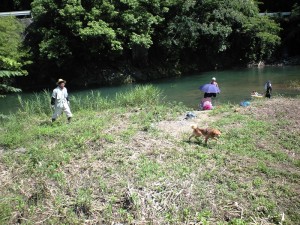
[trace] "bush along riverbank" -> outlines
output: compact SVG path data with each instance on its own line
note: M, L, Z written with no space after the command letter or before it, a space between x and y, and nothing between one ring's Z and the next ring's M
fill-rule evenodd
M144 86L127 93L117 95L115 99L109 100L93 92L85 98L71 99L71 106L75 116L70 124L66 124L66 118L61 116L55 124L50 123L51 109L49 105L49 93L37 95L35 100L28 102L22 102L22 110L6 119L1 121L0 152L0 224L22 223L27 224L237 224L297 224L300 220L299 214L300 206L299 192L300 188L300 127L299 121L300 99L275 98L253 101L249 107L242 108L232 105L222 105L211 111L195 112L196 118L184 120L186 113L189 109L180 104L163 102L159 91L151 86ZM210 140L207 146L203 142L195 140L188 141L192 124L217 128L223 133L217 142Z

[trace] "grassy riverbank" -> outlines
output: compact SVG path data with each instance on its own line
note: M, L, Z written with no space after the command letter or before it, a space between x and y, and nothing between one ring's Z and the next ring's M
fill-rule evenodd
M7 224L144 224L297 224L300 220L299 214L300 208L300 123L300 99L275 98L268 100L255 101L247 108L230 105L223 105L209 112L197 112L197 118L190 120L183 120L188 109L179 104L162 103L159 91L152 87L138 87L132 92L119 95L113 100L108 100L94 93L83 99L72 99L71 104L75 116L71 124L67 124L65 117L61 116L57 123L51 124L49 117L51 110L48 104L48 94L40 95L32 102L22 102L23 108L20 112L1 122L0 151L0 224ZM200 126L216 127L221 130L222 136L218 142L210 141L208 146L194 140L187 142L191 130L190 126L196 123Z

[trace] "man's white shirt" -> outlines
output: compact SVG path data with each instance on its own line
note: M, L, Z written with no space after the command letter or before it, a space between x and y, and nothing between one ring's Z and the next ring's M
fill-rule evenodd
M68 94L67 89L65 87L62 89L59 87L58 87L53 90L52 97L55 98L55 106L58 107L63 108L65 103L66 104L67 104L67 100Z

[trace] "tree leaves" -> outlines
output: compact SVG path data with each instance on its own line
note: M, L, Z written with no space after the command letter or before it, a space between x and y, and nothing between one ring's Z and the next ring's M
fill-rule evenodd
M278 24L266 17L259 16L258 11L257 4L252 1L244 0L245 1L235 0L203 0L201 1L190 1L182 2L182 5L177 7L178 12L176 16L170 19L165 30L165 38L162 42L167 48L172 49L172 54L176 51L182 51L183 49L190 48L190 51L200 54L207 59L211 58L211 61L216 60L220 54L228 54L232 57L242 59L246 61L260 59L269 57L281 40L278 35L280 29Z
M172 60L178 65L183 60L188 60L189 55L193 61L208 61L215 65L219 59L231 59L230 63L268 58L278 44L280 39L278 38L279 26L267 17L259 17L257 3L251 0L119 0L60 0L34 0L32 7L34 22L29 30L30 44L37 60L42 59L42 63L56 66L61 69L76 73L79 67L89 67L90 64L98 68L107 64L113 64L117 61L127 60L143 69L149 62L159 60L163 63Z
M24 72L22 71L14 71L0 70L0 78L8 77L6 78L8 78L16 76L23 76L24 74Z
M9 92L16 92L21 90L10 86L12 76L13 77L18 76L22 76L27 75L27 71L22 70L23 65L29 62L24 59L27 53L22 47L22 33L24 30L24 26L13 17L0 17L0 84L0 96L3 97L3 94Z

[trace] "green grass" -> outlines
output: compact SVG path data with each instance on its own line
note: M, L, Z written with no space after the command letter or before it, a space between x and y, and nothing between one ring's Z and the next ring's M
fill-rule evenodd
M82 224L86 223L99 224L121 223L126 224L186 224L190 223L236 225L256 223L281 224L282 213L286 214L284 224L296 224L300 219L298 213L300 209L299 192L300 179L299 148L299 128L291 126L299 119L290 113L288 120L278 106L274 116L263 117L263 112L268 102L254 102L250 113L245 109L240 112L234 112L235 105L223 105L210 112L208 117L213 120L208 125L221 129L222 135L218 142L210 141L207 147L201 142L187 142L188 134L184 134L179 138L157 129L157 123L161 121L175 121L189 110L180 104L162 102L160 91L150 86L141 86L130 92L116 95L115 99L108 100L97 93L91 93L85 97L70 100L74 118L70 124L66 124L66 118L62 115L54 124L50 122L51 111L47 91L41 95L36 95L36 99L26 102L20 101L22 108L19 112L7 119L1 121L0 150L0 182L0 224L22 224Z

